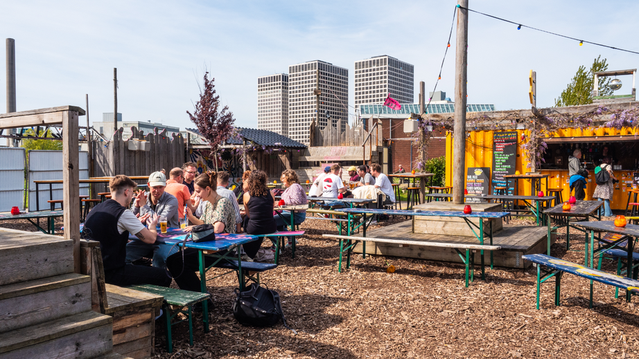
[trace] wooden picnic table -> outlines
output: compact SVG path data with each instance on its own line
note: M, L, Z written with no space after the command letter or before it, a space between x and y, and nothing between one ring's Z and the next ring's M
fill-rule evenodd
M63 180L59 179L50 179L48 180L36 180L32 182L36 185L36 211L39 211L39 186L49 184L50 200L53 200L53 184L63 184ZM108 184L113 177L92 177L88 179L79 179L77 183L84 183L93 184L104 183ZM131 176L128 178L135 180L147 180L149 176ZM141 187L146 186L146 184L137 184Z
M596 251L594 248L594 236L595 232L605 232L619 234L633 238L627 238L627 244L625 250L627 252L626 265L626 276L630 278L637 279L637 275L634 273L633 266L633 258L634 244L637 239L639 239L639 225L628 224L624 227L618 227L614 225L614 221L583 221L574 223L575 226L579 226L585 230L590 232L590 241L588 241L588 236L586 236L586 250L585 248L586 258L585 265L591 268L594 268L594 254ZM630 301L630 292L627 290L627 300ZM592 297L592 280L591 282L590 292Z
M511 179L514 180L514 195L518 195L519 185L518 187L519 180L524 179L529 180L531 185L530 190L531 195L536 194L542 188L541 184L541 180L544 179L546 183L546 188L548 188L548 180L549 174L518 174L506 175L502 176L506 179L506 194L508 194L510 186L509 184Z
M466 198L481 199L503 201L510 201L521 200L536 219L537 225L541 225L545 224L543 213L541 212L542 208L539 203L543 203L543 208L547 208L549 203L556 197L552 196L535 196L503 195L482 195L468 194L463 196ZM427 195L427 197L436 198L451 198L453 194L443 193L432 193ZM530 202L535 202L535 205L534 205Z
M464 219L464 220L476 237L481 245L484 245L486 233L484 229L484 219L488 219L489 226L489 230L488 234L490 245L493 245L493 238L492 219L500 219L511 214L507 212L474 212L470 214L466 214L460 211L432 211L410 210L395 210L381 209L359 208L345 208L339 210L348 214L348 228L347 232L350 237L351 231L352 214L363 214L363 223L366 224L366 214L377 215L381 214L405 216L424 216L455 217ZM350 254L356 243L356 237L352 237L355 238L355 243L348 241L345 248L341 240L340 243L340 257L339 266L341 269L342 253L346 250L350 263ZM480 254L481 258L482 275L482 279L485 279L484 262L483 249ZM366 237L366 225L363 225L362 237ZM363 257L365 257L365 243L362 243L362 250ZM470 219L479 219L478 224L473 223ZM493 268L493 256L491 250L491 268Z
M372 203L376 201L372 199L352 198L342 198L342 199L326 197L307 197L308 201L316 203L317 202L342 202L348 204L352 209L354 205L359 205L363 204Z
M426 185L425 182L426 178L430 178L429 186L432 185L432 179L434 175L433 173L414 173L416 174L408 173L398 173L394 174L388 174L387 176L390 178L396 177L394 178L408 179L412 182L414 187L417 179L419 179L419 183L420 203L425 203L425 194L426 196L425 189Z
M577 218L581 221L589 221L590 217L596 218L599 222L601 219L601 215L599 210L603 205L604 201L577 201L568 212L562 209L563 203L558 204L551 208L544 211L548 228L547 239L547 255L550 255L551 237L552 231L565 226L566 228L566 248L569 249L570 241L570 228L576 229L586 233L586 231L571 224L571 219ZM555 226L552 225L551 216L555 216L559 224Z
M26 219L44 233L51 234L55 234L55 230L54 219L57 217L64 217L64 211L60 210L45 210L47 211L26 212L22 212L17 215L13 215L9 213L4 214L0 214L0 221L12 220L17 219ZM40 218L47 218L47 227L48 228L44 229L40 226L39 221ZM33 219L38 220L34 223Z

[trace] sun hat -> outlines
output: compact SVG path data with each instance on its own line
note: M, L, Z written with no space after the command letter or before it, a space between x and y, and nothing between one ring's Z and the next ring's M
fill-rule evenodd
M155 172L154 172L149 176L148 183L150 187L161 186L166 186L166 176L161 172L157 171Z
M348 172L353 171L357 171L357 168L355 166L351 166L348 168Z

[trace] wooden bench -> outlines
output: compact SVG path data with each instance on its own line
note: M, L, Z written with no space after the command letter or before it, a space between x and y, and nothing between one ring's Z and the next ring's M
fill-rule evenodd
M306 215L306 219L321 220L325 220L330 221L335 223L338 231L340 235L342 234L343 224L348 222L348 218L335 218L331 216L343 217L347 217L348 215L347 213L336 210L331 210L310 208L305 212L309 213L320 214L328 217L310 216ZM361 217L361 215L357 214L352 214L351 217ZM353 230L357 229L361 224L357 224Z
M234 260L224 259L215 264L214 267L219 268L231 269L231 272L224 273L223 275L233 272L237 273L238 281L242 283L245 289L249 281L253 281L258 284L260 284L259 273L275 268L279 265L275 263L248 262L242 261L241 266L241 276L240 273L238 261Z
M118 286L105 283L102 256L99 242L83 240L81 242L82 273L90 275L92 287L92 306L94 310L113 317L113 347L115 352L135 358L145 358L153 355L155 334L155 319L159 314L162 306L168 309L168 305L176 305L185 304L177 309L187 315L191 325L191 315L190 311L192 304L202 301L209 297L209 294L161 287L163 289L167 289L165 293L171 293L171 301L176 304L169 303L163 296L152 290L142 291ZM167 309L167 345L170 353L172 348L170 320L178 314ZM183 307L188 307L188 312L181 311ZM189 329L192 337L192 328L190 324Z
M358 241L394 244L401 246L408 246L410 245L428 247L449 248L455 250L465 265L465 286L468 287L469 281L474 281L474 255L471 255L471 251L475 252L480 249L482 256L484 251L491 251L500 250L501 246L473 244L457 243L433 242L427 241L405 240L390 239L369 237L361 237L337 235L323 234L324 237L336 238L340 240L340 253L338 267L338 271L342 272L342 255L345 250L347 253L347 262L346 267L350 268L350 258L352 250ZM481 270L482 268L482 278L484 275L484 266L482 261ZM460 252L464 249L465 253Z
M536 308L539 309L540 295L540 284L555 276L555 305L560 306L561 280L563 273L568 273L591 280L589 306L592 307L593 290L592 281L598 282L627 290L628 294L633 293L639 293L639 281L634 279L611 274L606 272L543 254L522 255L523 259L530 261L537 267L537 281ZM542 274L542 267L550 268L550 270ZM626 256L628 252L624 252Z

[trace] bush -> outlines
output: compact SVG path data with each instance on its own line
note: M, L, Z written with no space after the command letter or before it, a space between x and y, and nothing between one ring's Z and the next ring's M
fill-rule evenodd
M440 156L442 157L433 158L426 161L425 166L425 172L432 173L434 174L432 181L432 186L442 186L444 185L446 166L446 161L445 156Z

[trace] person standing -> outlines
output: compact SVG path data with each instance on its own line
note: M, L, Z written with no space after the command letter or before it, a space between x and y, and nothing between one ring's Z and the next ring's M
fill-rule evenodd
M126 248L130 233L134 234L139 240L148 245L152 245L156 242L157 236L156 226L158 221L158 216L148 213L137 218L129 208L137 184L125 175L116 175L109 183L111 198L97 205L87 216L82 233L82 238L94 240L100 242L106 283L122 286L126 286L142 284L150 284L168 287L172 280L162 268L143 266L136 266L126 263ZM143 225L148 222L148 229Z
M194 181L196 176L198 172L197 170L197 166L198 165L193 162L188 162L183 165L182 169L184 170L184 179L183 184L187 186L191 194L195 193L194 192Z
M595 169L595 178L600 171L607 171L609 175L609 179L606 184L601 184L597 183L597 185L593 194L593 198L598 198L599 201L604 201L604 210L603 216L608 217L613 216L613 214L610 206L610 202L613 196L614 188L614 182L616 179L612 170L612 166L610 164L610 158L605 156L602 160L603 163Z
M573 151L573 156L570 156L568 165L569 173L569 183L571 193L574 189L575 195L576 200L583 200L585 197L585 193L584 189L586 186L586 179L589 173L582 165L580 161L582 154L581 149L577 149Z
M178 201L174 196L165 191L166 185L166 177L160 171L152 173L149 177L148 184L149 192L142 191L136 196L132 210L134 214L142 216L148 214L166 218L168 227L179 228ZM171 254L177 252L177 247L170 244L156 242L151 244L138 240L133 240L127 244L126 253L126 257L127 263L131 263L143 257L152 257L154 267L165 268L166 264L166 258Z
M172 195L177 199L178 203L178 212L179 220L181 221L185 218L184 207L191 204L191 194L187 186L183 184L183 170L177 166L170 171L170 179L166 181L166 185L165 192L166 192Z

